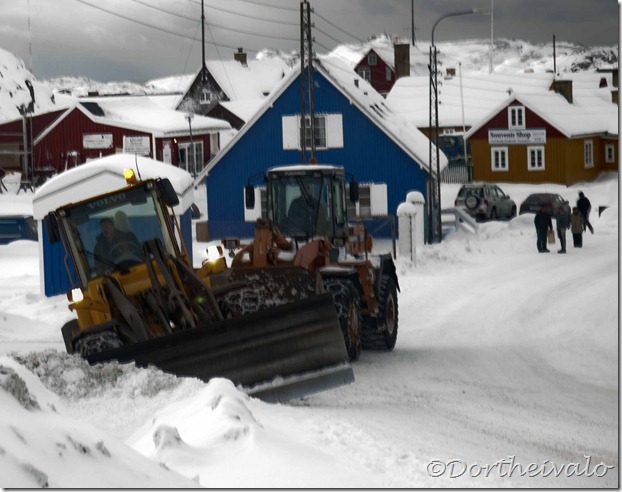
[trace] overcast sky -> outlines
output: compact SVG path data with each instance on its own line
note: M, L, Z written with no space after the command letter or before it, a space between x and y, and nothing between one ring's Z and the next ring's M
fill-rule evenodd
M64 75L85 76L98 80L130 80L141 82L163 76L197 72L201 62L201 0L0 0L0 46L22 58L38 79ZM435 42L475 38L490 39L492 19L494 38L515 38L536 43L551 42L554 34L558 42L567 41L590 46L613 46L619 43L619 5L617 0L414 0L415 39L429 44L433 23L446 14L473 8L490 9L494 5L494 16L468 15L446 18L435 29ZM287 51L298 50L300 43L300 0L205 0L206 37L206 59L231 59L234 48L243 47L252 56L262 48L277 48ZM341 43L361 41L376 33L385 33L411 39L411 0L310 0L314 11L316 51L325 52Z

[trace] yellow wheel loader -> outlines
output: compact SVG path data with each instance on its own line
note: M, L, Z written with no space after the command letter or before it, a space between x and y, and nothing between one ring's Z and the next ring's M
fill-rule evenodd
M127 175L128 187L60 207L45 217L45 226L51 243L61 241L77 276L78 285L68 293L69 309L77 315L61 329L67 352L80 354L91 363L110 361L133 362L140 366L154 365L166 372L208 380L213 377L228 378L251 394L267 401L282 401L350 383L354 379L331 294L324 292L322 283L313 273L300 278L294 292L262 291L262 305L248 301L254 291L247 280L229 280L224 259L204 262L201 268L193 268L183 241L179 224L172 209L178 202L177 194L167 179L138 181L131 171Z

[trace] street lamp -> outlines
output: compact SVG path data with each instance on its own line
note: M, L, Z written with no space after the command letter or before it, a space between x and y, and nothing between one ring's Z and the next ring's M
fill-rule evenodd
M432 29L429 62L430 77L429 86L429 165L428 195L429 231L430 242L435 242L435 235L440 243L442 239L440 180L440 169L438 139L439 128L438 121L438 97L437 74L437 51L434 42L434 33L437 26L442 20L449 17L473 14L489 15L492 11L488 9L481 9L473 8L473 9L451 12L440 17L434 24ZM435 164L436 170L436 185L435 190L432 184L432 174L433 164ZM436 232L434 225L433 202L436 202ZM436 197L432 196L436 193Z

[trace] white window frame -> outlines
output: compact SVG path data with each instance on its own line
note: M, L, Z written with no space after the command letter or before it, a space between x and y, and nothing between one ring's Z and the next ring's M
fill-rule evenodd
M527 146L527 156L528 170L533 171L541 171L545 170L545 146ZM537 154L534 157L533 153Z
M605 144L605 162L608 163L615 163L615 145L613 144Z
M378 62L378 58L376 53L374 52L370 52L367 57L368 65L372 66L376 66Z
M369 67L365 66L358 68L357 72L360 77L369 83L371 83L371 71Z
M185 160L181 161L181 152L178 156L178 167L188 172L193 175L200 173L203 169L205 164L204 159L204 149L202 141L193 141L192 144L196 158L195 162L191 162L191 154L190 150L191 146L191 141L178 142L178 152L183 150L185 153ZM193 174L192 165L195 163L196 167Z
M324 124L324 136L320 135L316 135L316 149L323 150L344 147L343 132L343 118L341 114L335 113L324 113L315 115L316 119L323 118ZM300 115L291 115L289 116L282 116L282 126L283 150L301 150L300 133L301 135ZM318 142L318 138L324 138Z
M200 104L210 104L211 102L211 95L209 91L204 89L205 90L202 90L200 94L199 99Z
M491 147L491 168L493 172L504 172L509 170L509 156L508 147ZM495 167L496 158L496 154L503 155L504 157L504 166Z
M525 129L525 106L508 106L508 129Z
M594 151L593 140L584 140L584 168L594 168Z

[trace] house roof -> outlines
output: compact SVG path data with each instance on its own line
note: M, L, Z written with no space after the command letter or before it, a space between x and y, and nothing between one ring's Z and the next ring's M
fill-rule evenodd
M577 79L579 83L575 89L573 80L573 103L569 103L563 96L550 90L527 94L519 93L510 95L496 107L494 108L465 134L466 138L470 138L473 134L485 126L488 121L514 101L518 101L559 131L568 138L578 137L583 135L600 134L618 135L619 131L618 114L618 106L610 101L610 88L592 89L591 83L586 87L581 87L587 77L582 76Z
M33 200L33 216L37 219L41 219L49 212L69 203L76 203L82 200L127 186L123 171L128 168L134 169L142 179L168 178L180 199L180 204L173 208L178 213L184 213L192 204L194 198L191 175L182 169L150 158L128 154L115 154L101 158L93 160L59 174L49 180L36 190Z
M617 106L611 102L612 74L584 73L564 73L563 80L573 81L573 104L569 104L563 97L550 90L555 77L552 73L494 74L471 73L439 78L439 110L438 119L440 127L479 127L517 96L535 112L567 135L571 135L602 132L603 125L617 134ZM414 76L399 79L387 97L387 104L419 127L429 127L429 77ZM607 82L607 87L599 88L599 82L603 77ZM602 121L589 115L603 114Z
M255 100L267 97L291 69L281 58L270 58L268 59L248 59L246 66L235 60L206 60L206 67L220 87L227 95L231 101Z
M186 114L182 112L164 108L153 102L152 97L138 96L121 96L119 97L84 98L77 101L69 108L51 125L35 139L35 145L47 135L73 111L78 110L93 122L105 125L111 125L152 134L156 137L187 135L190 129ZM197 115L193 115L192 124L192 133L197 134L213 133L231 129L230 124L226 121Z
M367 82L352 71L350 66L334 55L325 55L320 57L320 62L315 64L315 69L334 85L351 103L355 105L366 115L390 138L417 162L424 171L428 171L429 163L429 141L415 125L406 120L386 105L383 97ZM251 120L247 122L231 141L214 157L197 177L195 182L200 182L221 160L228 152L260 118L300 74L300 66L298 63L283 79L254 115ZM448 162L445 156L441 152L439 166L441 170L445 168Z

